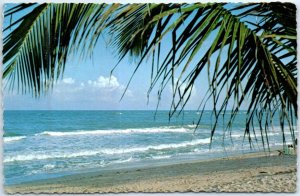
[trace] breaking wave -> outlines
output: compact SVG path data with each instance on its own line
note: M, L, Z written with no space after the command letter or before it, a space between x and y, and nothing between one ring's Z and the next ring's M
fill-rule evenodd
M171 133L182 133L193 132L189 129L183 128L160 127L156 128L151 128L137 129L109 130L82 130L67 132L60 132L50 131L46 131L36 134L37 135L57 136L56 137L62 136L66 136L83 135L104 135L123 134L131 134L150 133L162 133L166 132Z
M4 141L5 143L12 142L24 139L25 138L27 137L25 136L14 136L12 137L4 137Z
M105 155L123 154L130 153L138 153L136 152L142 153L151 150L162 150L171 149L182 148L190 146L193 146L201 144L206 144L210 142L210 138L206 138L204 139L200 139L174 144L169 144L151 145L143 147L136 147L124 149L116 148L107 149L89 150L75 152L45 153L30 154L24 155L25 154L20 155L10 156L8 155L4 156L4 162L24 161L39 160L47 159L62 158L70 158L88 156L92 156L104 154Z

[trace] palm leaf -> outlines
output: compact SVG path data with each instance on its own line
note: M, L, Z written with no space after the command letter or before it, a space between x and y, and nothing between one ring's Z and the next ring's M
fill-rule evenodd
M126 89L129 85L132 78L143 62L147 61L147 57L152 55L150 93L155 86L159 85L158 96L158 105L162 93L167 85L171 82L173 89L173 98L170 108L170 117L177 111L182 111L189 100L193 87L197 85L197 81L202 73L207 71L209 82L206 100L200 103L199 107L204 111L207 101L212 101L213 105L212 119L214 119L211 135L211 141L218 126L218 121L228 112L232 113L224 131L230 131L234 120L243 104L247 104L247 118L245 122L245 136L252 145L253 139L257 140L254 122L258 122L263 144L268 144L268 130L272 127L275 114L279 112L283 140L284 144L286 131L284 125L286 121L294 141L294 126L297 115L296 19L296 8L294 4L288 3L223 4L211 3L204 4L197 3L193 4L127 4L123 5L115 4L63 4L19 5L5 12L6 18L31 6L35 6L33 10L4 29L11 32L4 38L4 77L9 79L11 85L16 84L23 91L34 92L37 96L41 92L45 92L62 73L69 54L81 50L84 57L90 55L101 33L107 31L112 41L108 43L118 52L120 61L126 56L137 58L138 62ZM167 54L162 54L162 46L167 50ZM230 102L234 103L232 107L228 108ZM187 84L183 90L183 83ZM179 76L176 82L175 76ZM225 94L225 99L221 98Z
M16 28L4 38L3 54L4 70L3 74L4 78L8 77L10 86L13 89L15 84L23 93L30 92L37 96L51 88L54 82L63 72L69 53L75 50L87 40L89 40L90 36L95 32L95 25L91 25L95 18L100 16L105 5L101 5L91 4L87 5L83 4L42 4L38 5L32 4L27 6L22 5L17 6L17 8L8 10L4 15L11 15L21 11L29 6L34 7L32 11L26 15L22 17L21 24L16 27L17 23L12 23L5 29L8 30L13 27ZM81 31L84 27L87 31ZM80 37L86 39L77 39Z
M158 64L150 90L161 80L158 95L159 98L167 83L174 80L174 70L181 67L179 74L180 79L184 77L183 81L187 83L185 90L180 92L179 79L176 83L172 82L174 88L171 117L180 106L185 107L197 78L206 67L210 75L210 66L215 70L210 78L210 95L208 99L213 99L215 123L212 129L211 140L216 129L220 114L226 112L229 101L233 100L235 104L231 110L232 116L228 123L229 129L246 96L252 97L248 106L248 118L246 122L245 134L251 143L251 126L255 126L252 119L257 118L261 129L262 141L268 143L267 134L262 131L263 127L267 128L270 123L272 114L280 109L280 114L285 114L287 109L292 110L294 115L297 116L297 81L296 76L297 70L295 66L296 56L296 41L295 22L289 23L281 18L287 6L291 11L290 17L295 21L295 6L291 4L273 3L269 4L256 4L238 5L233 9L226 10L222 4L212 4L197 6L189 16L195 15L188 20L195 21L187 27L178 22L185 13L174 10L164 12L164 17L172 17L174 22L164 27L159 26L151 27L150 31L145 36L145 29L143 35L149 39L154 30L161 32L172 30L172 46L161 64ZM150 47L160 44L163 37L155 38L148 40L149 45L144 44L139 49L140 53L145 55ZM206 51L202 45L213 34L214 40ZM216 63L210 62L214 53L218 53ZM154 19L161 19L161 13L157 16L149 10ZM227 98L223 100L219 99L222 92L227 94ZM174 105L175 93L178 93L179 101ZM288 115L283 115L280 121L289 120ZM127 31L123 28L113 29L122 33ZM294 59L287 63L280 59L291 58ZM120 51L124 51L122 45L115 45ZM196 58L203 52L204 54L197 63ZM188 70L190 63L195 61L193 68ZM220 102L224 102L218 110L216 106ZM225 54L227 60L221 62L221 55L223 59ZM259 21L255 23L253 16L257 17ZM181 10L185 9L185 5L181 5ZM233 15L232 10L240 14ZM197 17L197 12L201 14L201 18ZM250 29L247 24L254 24ZM292 122L289 129L293 129ZM133 38L140 39L139 35ZM157 57L162 55L156 52ZM163 32L161 36L167 36Z

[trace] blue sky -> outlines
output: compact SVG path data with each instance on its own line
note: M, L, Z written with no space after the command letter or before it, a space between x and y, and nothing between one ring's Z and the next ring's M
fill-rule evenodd
M147 93L150 85L151 61L144 63L135 75L124 97L120 100L127 84L135 67L135 62L132 62L129 58L125 58L118 66L110 76L111 71L118 61L117 57L114 53L112 48L106 48L104 39L100 39L94 51L93 58L80 59L75 56L69 58L63 78L55 84L53 90L38 99L34 98L30 95L23 95L13 91L4 90L4 109L8 110L15 109L20 109L24 110L31 109L40 109L45 110L52 109L56 110L61 109L67 110L72 109L89 110L93 109L98 110L115 110L119 109L136 110L155 109L157 104L157 87L150 95L148 104L147 99ZM169 109L171 102L171 84L166 88L158 109ZM192 96L186 109L197 109L199 103L199 99L204 96L197 91L198 87L194 87Z

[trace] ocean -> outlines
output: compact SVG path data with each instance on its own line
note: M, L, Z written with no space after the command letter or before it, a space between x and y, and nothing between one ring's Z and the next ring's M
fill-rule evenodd
M259 151L263 151L259 128L255 126L257 141L251 150L247 139L243 140L244 135L246 112L242 111L238 113L232 126L231 133L225 132L221 120L210 145L210 136L212 128L212 111L204 111L199 127L195 129L200 115L199 111L186 111L169 119L168 111L47 111L4 111L3 163L4 167L4 179L6 185L18 184L31 181L51 178L78 173L133 167L146 167L157 165L177 163L195 160L205 160ZM269 144L271 148L282 148L282 136L279 123L275 117L273 129L269 129ZM286 135L287 142L291 142L291 135ZM225 119L229 119L229 114L224 114Z

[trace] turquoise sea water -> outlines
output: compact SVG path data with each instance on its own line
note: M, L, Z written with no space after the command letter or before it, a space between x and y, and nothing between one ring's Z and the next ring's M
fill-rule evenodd
M5 184L16 184L34 180L45 179L75 173L126 167L147 166L194 160L201 160L228 156L237 154L262 150L261 142L255 143L255 150L250 150L247 140L243 142L245 113L243 110L238 114L232 128L231 135L223 132L222 122L220 122L215 134L212 145L210 150L211 115L211 111L205 111L198 129L194 129L200 115L198 111L186 111L181 115L173 117L169 122L168 111L158 111L155 116L155 111L4 111L4 153L3 157ZM275 126L269 133L269 142L271 147L282 146L281 130L275 118ZM291 137L287 135L287 141L291 141ZM259 130L257 136L259 140Z

